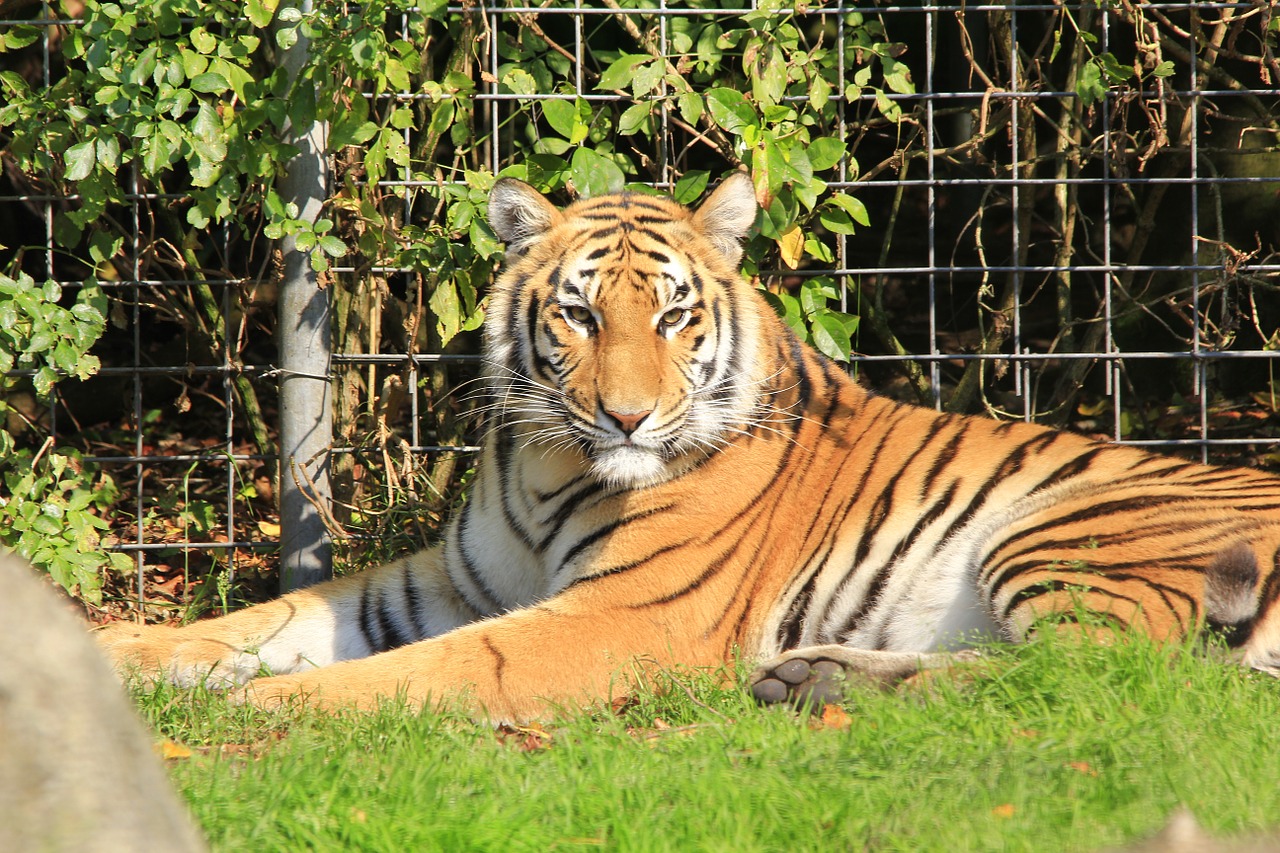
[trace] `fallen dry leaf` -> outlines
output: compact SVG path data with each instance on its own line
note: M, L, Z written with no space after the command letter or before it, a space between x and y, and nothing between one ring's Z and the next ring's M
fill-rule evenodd
M531 752L550 748L552 735L535 725L519 726L504 725L499 727L496 733L500 742L513 745L522 752Z
M997 806L992 809L992 813L995 817L1003 819L1011 818L1015 812L1014 804L1006 803Z
M167 739L154 746L155 751L165 760L174 760L190 758L194 753L189 747Z
M829 704L825 704L821 714L821 719L824 726L833 729L841 730L849 727L851 723L850 717L841 705Z
M1073 761L1067 763L1066 767L1074 770L1082 774L1094 777L1098 777L1098 773L1089 763L1082 761Z

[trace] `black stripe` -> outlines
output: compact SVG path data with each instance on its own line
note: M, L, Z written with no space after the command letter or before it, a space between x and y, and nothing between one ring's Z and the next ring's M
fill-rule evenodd
M410 564L406 562L403 568L403 589L408 615L416 633L416 640L427 636L427 629L422 620L422 604L421 595L417 586L413 571Z
M494 674L500 690L505 689L503 685L506 667L506 658L494 645L491 640L487 635L483 635L482 640L486 648L494 658L494 665L495 669Z
M569 485L582 485L580 492L569 494L551 516L542 522L543 534L537 545L538 552L544 552L546 547L558 537L569 520L588 499L598 496L604 487L597 481L589 477L583 476L573 480Z
M490 613L503 609L500 596L485 583L466 549L469 524L475 503L469 501L462 509L462 516L457 529L458 534L455 548L462 568L470 584L484 599L479 607L473 607L481 612ZM460 592L466 597L465 591L459 588ZM455 588L459 587L455 582Z
M361 596L359 606L359 627L372 654L383 650L383 637L375 632L375 625L378 621L375 616L376 604L373 600L372 589L372 584L367 581L361 590Z
M1258 598L1257 617L1259 621L1269 616L1270 610L1280 598L1280 549L1273 555L1272 569L1262 586Z
M797 377L798 384L797 389L799 408L802 410L807 409L812 398L813 392L813 382L807 367L804 350L799 340L788 328L784 333L784 342L790 352L790 359Z
M798 452L794 446L788 446L775 471L785 472L784 476L772 478L769 488L776 496L790 493L794 482L803 470L803 465L794 461ZM783 506L782 500L768 501L769 510L766 517L747 520L747 532L763 525L765 531L777 530L776 516ZM757 596L748 594L730 634L735 639L742 639L742 629L752 612L752 605ZM743 596L727 596L723 606L707 634L720 630L729 613ZM742 576L742 587L746 588L748 579L753 576L757 577L761 553L757 550L752 559L744 568ZM756 499L751 506L766 505L763 501ZM773 602L769 602L764 605L767 613L772 608ZM767 544L769 537L767 532L762 539ZM726 649L726 654L731 653L732 649ZM739 540L745 540L745 533Z
M1141 496L1106 500L1061 516L1057 516L1005 538L991 556L1005 550L1010 545L1021 540L1052 530L1081 522L1114 515L1182 504L1195 503L1195 499L1187 496L1165 496L1143 495Z
M699 588L706 582L720 572L746 541L746 536L739 536L734 538L730 548L719 557L706 563L703 571L679 589L652 599L630 605L630 609L636 610L655 605L667 604L680 599ZM780 501L763 501L759 499L763 492L757 492L754 500L749 502L747 514L735 520L742 522L745 529L749 530L753 528L763 512L763 507L767 505L771 507L771 514L780 508ZM787 470L791 455L789 450L774 471ZM716 622L717 626L734 602L731 597ZM721 530L709 540L708 545L717 542L723 538L725 531ZM779 490L776 476L770 480L772 490ZM744 568L743 578L748 574L754 561L750 561Z
M1168 560L1147 560L1100 563L1090 563L1084 560L1082 566L1073 566L1071 562L1065 563L1040 558L1011 565L1003 568L995 584L989 586L989 598L995 601L1008 583L1031 572L1045 571L1066 574L1078 574L1081 578L1076 584L1088 586L1087 577L1094 577L1111 581L1138 580L1153 588L1163 586L1145 575L1132 574L1133 571L1155 571L1184 572L1200 574L1204 571L1202 564Z
M565 589L584 583L624 573L644 566L661 556L667 553L686 547L695 541L691 538L667 545L641 558L622 564L574 578Z
M780 649L785 651L798 647L803 633L804 619L813 594L817 579L826 563L826 556L823 561L806 582L794 599L789 607L786 615L781 622L776 636Z
M521 277L514 285L514 292L510 302L510 311L504 323L508 340L515 342L520 339L520 331L522 323L522 309L520 301L517 297L519 293L523 293L530 286L528 277ZM513 365L505 365L510 367Z
M944 446L936 451L934 460L924 478L924 487L927 491L941 474L954 460L954 453L967 436L973 421L964 421L954 433L945 442ZM950 426L948 422L942 421L939 426ZM954 491L955 486L953 481L952 491ZM935 439L939 436L935 432Z
M506 477L502 477L498 487L499 502L503 517L509 529L513 531L525 547L530 550L536 550L537 546L532 534L521 524L510 504L513 491ZM514 453L514 437L508 434L503 437L509 440L496 442L497 470L503 472L518 470L511 457Z
M1032 599L1055 593L1083 591L1092 591L1096 589L1078 581L1065 581L1054 579L1043 579L1015 593L1001 613L1001 619L1008 621L1014 609ZM1088 609L1089 613L1107 621L1114 621L1122 627L1127 628L1130 623L1114 614L1104 613ZM1137 606L1138 602L1133 598L1105 590L1096 590L1118 601L1123 601ZM1057 615L1061 615L1074 622L1072 611L1060 611Z
M380 602L380 606L376 610L383 639L383 651L389 650L407 645L413 642L415 638L405 632L393 617L388 606Z
M525 308L527 343L528 351L533 360L532 369L553 384L558 381L550 361L539 351L537 344L537 332L539 316L539 303L536 296L531 295Z
M675 504L666 504L661 506L651 508L641 512L619 518L602 525L580 539L567 551L561 562L561 566L566 566L579 556L589 547L624 526L633 522L645 519L674 508Z
M703 278L696 268L691 267L690 272L690 284L697 293L702 296L705 289L705 284Z

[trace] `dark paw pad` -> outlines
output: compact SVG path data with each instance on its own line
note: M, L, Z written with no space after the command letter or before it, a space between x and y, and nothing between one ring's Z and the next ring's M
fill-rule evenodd
M840 702L844 694L845 670L839 663L831 660L817 660L812 663L796 658L784 662L763 673L752 686L752 692L757 701L763 704L773 704L786 703L798 708L820 709L824 704Z

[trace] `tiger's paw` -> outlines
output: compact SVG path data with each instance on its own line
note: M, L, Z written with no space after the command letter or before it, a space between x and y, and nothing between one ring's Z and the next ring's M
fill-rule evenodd
M845 690L845 669L839 662L823 658L808 660L802 657L784 657L758 668L751 676L751 691L756 700L762 704L779 704L784 703L797 707L821 708L824 704L838 702L843 698Z
M125 622L117 622L94 632L93 637L117 674L123 678L137 678L147 684L168 681L181 686L204 685L215 688L226 688L242 683L260 673L261 663L257 656L238 650L225 642L192 636L182 629L167 626L141 625Z
M245 704L265 710L272 710L287 706L322 706L321 693L315 688L306 686L298 676L273 676L254 679L229 694L230 701L237 704Z
M352 672L349 665L285 675L257 677L232 692L229 697L232 702L249 705L265 710L272 710L284 707L307 708L329 712L344 710L373 711L385 702L404 701L408 707L419 707L421 700L407 690L407 686L394 683L387 685L374 684Z
M786 704L796 708L820 709L824 704L840 702L844 697L849 684L891 687L923 672L945 668L980 659L978 652L964 651L949 653L913 653L860 650L837 645L807 647L787 652L756 668L749 679L753 696L762 704Z

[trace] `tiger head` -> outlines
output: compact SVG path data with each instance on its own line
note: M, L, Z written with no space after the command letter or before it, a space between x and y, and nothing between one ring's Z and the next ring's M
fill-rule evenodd
M505 268L492 295L485 327L486 377L501 421L517 429L525 442L581 454L597 478L615 487L638 488L664 481L724 445L751 421L766 370L755 355L766 332L757 298L738 271L742 242L756 218L757 206L749 177L739 172L725 180L696 212L665 198L630 192L579 201L560 211L529 185L513 179L499 179L489 197L489 221L508 247Z

